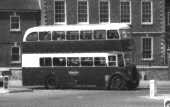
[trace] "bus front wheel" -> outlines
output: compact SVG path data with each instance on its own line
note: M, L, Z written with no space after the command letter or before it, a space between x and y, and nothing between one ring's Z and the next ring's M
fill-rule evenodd
M45 83L45 87L48 89L57 89L59 86L57 80L58 79L53 76L49 76L48 78L47 76Z
M112 77L110 82L109 89L114 90L122 90L127 89L126 82L120 75L116 75Z

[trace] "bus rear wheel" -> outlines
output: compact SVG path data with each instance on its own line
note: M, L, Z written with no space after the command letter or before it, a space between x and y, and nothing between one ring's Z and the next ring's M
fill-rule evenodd
M57 80L58 79L53 76L49 76L49 78L48 76L45 82L45 87L48 89L57 89L59 86Z
M127 89L126 82L120 75L115 75L117 76L113 76L110 82L109 89L114 90L123 90Z

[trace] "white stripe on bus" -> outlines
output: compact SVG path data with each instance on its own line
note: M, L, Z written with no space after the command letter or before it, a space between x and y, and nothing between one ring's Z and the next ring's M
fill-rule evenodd
M118 55L116 54L121 52L116 52L118 53L49 53L33 54L35 53L31 54L22 54L22 67L40 67L39 63L39 59L43 57L52 57L50 58L57 57L104 57L106 58L106 62L108 61L108 57L106 56L113 55Z

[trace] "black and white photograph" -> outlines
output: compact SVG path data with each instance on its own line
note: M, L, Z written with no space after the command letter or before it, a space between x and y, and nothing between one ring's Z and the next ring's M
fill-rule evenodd
M0 0L0 107L170 107L170 0Z

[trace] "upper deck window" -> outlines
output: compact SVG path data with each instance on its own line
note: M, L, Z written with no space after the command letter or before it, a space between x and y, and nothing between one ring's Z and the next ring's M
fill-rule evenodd
M106 61L105 57L96 57L95 56L94 61L95 66L106 66Z
M80 39L83 40L91 40L92 38L92 31L80 31Z
M79 32L77 31L67 31L66 38L67 36L67 40L79 40Z
M107 33L107 38L110 39L119 39L119 35L117 31L115 30L108 30Z
M63 31L53 31L52 34L52 40L65 40L65 32Z
M26 39L28 41L38 41L38 32L33 32L29 34Z
M39 32L39 40L51 40L51 32Z
M106 39L106 31L104 30L97 30L95 31L94 32L94 39L101 40Z

